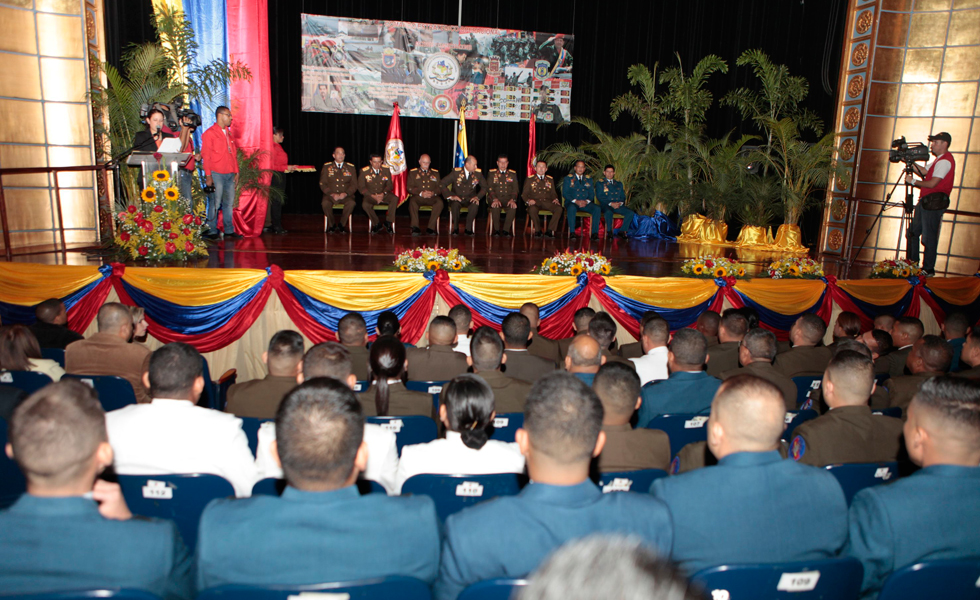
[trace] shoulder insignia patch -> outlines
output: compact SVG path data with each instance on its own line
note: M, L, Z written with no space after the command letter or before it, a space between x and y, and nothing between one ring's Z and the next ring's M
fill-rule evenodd
M418 171L418 168L414 168L410 169L410 172L413 172Z
M460 167L456 167L458 168L454 168L454 171L460 171L464 170Z
M806 449L806 442L800 435L795 435L791 444L790 453L794 460L799 461L804 456Z
M361 169L363 171L368 171L372 168L370 166L366 166Z
M678 474L680 466L680 460L679 456L675 456L672 460L670 464L670 474L674 475Z
M508 169L508 172L514 173L516 172L512 169Z

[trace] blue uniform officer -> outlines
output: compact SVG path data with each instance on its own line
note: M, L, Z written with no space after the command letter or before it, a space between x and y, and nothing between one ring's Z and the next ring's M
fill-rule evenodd
M627 208L625 192L623 183L615 180L615 168L611 165L606 165L604 169L604 178L595 187L595 194L605 219L606 227L606 238L613 236L613 223L614 213L622 216L623 222L618 234L623 240L628 238L627 233L635 216L635 212Z
M591 239L598 239L598 230L601 213L600 207L594 203L595 187L592 179L584 174L586 166L584 161L580 160L574 164L574 172L563 179L562 186L562 194L569 227L570 239L575 239L579 237L574 233L575 229L577 212L581 211L589 213L591 217Z

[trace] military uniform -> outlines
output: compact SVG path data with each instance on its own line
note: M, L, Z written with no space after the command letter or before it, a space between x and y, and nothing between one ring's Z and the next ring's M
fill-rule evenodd
M620 346L619 353L620 356L627 359L638 358L644 356L641 342L634 342Z
M323 193L321 205L323 212L326 217L328 231L338 224L342 227L346 227L348 219L356 205L354 194L357 189L357 180L356 169L352 163L346 162L339 165L335 162L324 163L320 178L319 185ZM343 203L343 211L339 223L335 219L333 213L333 206L338 203ZM342 200L334 200L330 194L347 194Z
M894 351L878 359L875 370L876 374L886 373L892 378L903 376L907 373L906 368L907 359L912 350L912 344L903 348Z
M448 381L461 374L466 373L469 367L464 354L457 352L450 346L431 345L426 348L407 348L408 376L409 380L416 381Z
M628 424L623 425L603 425L602 429L606 434L606 442L598 459L600 472L612 472L654 469L668 470L671 456L669 439L665 432L651 429L634 429Z
M284 396L297 386L295 376L279 376L267 375L265 378L242 382L231 386L227 392L227 401L224 411L240 417L246 417L262 419L273 419Z
M358 188L363 197L362 208L367 214L373 230L382 225L373 207L378 204L387 204L386 223L393 224L398 203L398 197L391 193L393 189L393 178L389 168L383 166L375 172L370 165L362 168L358 178ZM383 199L378 203L370 196L374 194L384 194Z
M775 369L770 362L762 361L755 361L742 368L732 369L721 373L720 378L723 380L739 375L752 375L773 383L782 393L786 406L786 411L793 411L797 410L797 388L795 384L792 380Z
M598 235L599 220L601 216L601 208L594 202L595 194L595 189L591 178L584 175L580 177L574 173L566 176L562 182L562 192L568 225L568 229L571 235L575 230L577 211L587 212L591 217L591 235ZM575 201L585 201L588 203L583 207L579 207Z
M465 223L465 229L468 233L473 231L473 224L479 210L479 201L486 196L488 187L485 179L478 169L467 176L463 168L456 168L444 178L441 183L444 196L449 203L454 227L460 223L460 216L461 208L464 203L468 207L468 211ZM451 196L458 196L460 201L452 200Z
M709 357L706 366L706 372L714 377L720 377L723 372L740 368L739 353L740 342L726 342L717 344L710 349L708 353Z
M531 387L530 383L508 376L498 371L481 371L476 374L484 379L493 391L495 402L495 410L498 415L508 413L523 413L526 399Z
M636 371L636 366L633 361L613 353L610 350L602 350L602 354L606 359L606 363L615 362L622 364L629 367L634 371Z
M596 184L595 193L606 223L606 236L611 237L613 233L613 225L614 213L622 215L623 221L619 232L623 234L628 232L636 214L626 206L626 197L623 183L616 180L602 179ZM623 203L617 208L610 207L614 203Z
M787 352L777 355L773 363L776 369L788 377L793 377L807 375L822 376L833 355L832 351L824 346L797 346Z
M521 196L527 205L528 216L531 220L538 235L542 232L539 210L547 210L552 212L552 219L548 230L553 234L557 229L564 209L558 199L556 186L551 176L547 175L543 176L534 175L525 180ZM534 201L533 206L529 201Z
M440 195L441 189L441 178L438 170L430 168L424 171L414 168L409 171L407 178L407 190L409 194L409 210L411 218L411 228L419 228L419 206L432 206L432 211L427 226L428 230L434 230L438 219L444 207L444 202ZM433 196L426 198L419 195L423 192L433 192Z
M518 178L515 171L511 169L502 172L498 169L492 169L487 176L489 201L488 208L494 233L500 232L505 234L509 233L516 215L517 207L517 200L520 190L517 182ZM500 211L505 209L505 218L502 229L500 222ZM492 206L494 202L500 203L497 207Z
M539 355L534 355L528 350L520 350L506 349L505 354L507 361L502 366L503 372L509 377L534 384L539 379L553 372L557 369L554 358L543 358Z
M395 383L389 383L389 407L387 416L419 416L434 417L434 410L432 396L426 393L409 390L400 382ZM364 416L377 416L376 401L376 386L373 385L367 389L357 394Z
M718 460L708 447L706 441L697 441L685 445L672 460L668 472L673 475L684 473L702 468L708 466L713 466L717 464ZM781 440L777 450L782 458L785 459L789 457L788 445Z
M903 413L903 417L907 417L907 409L912 399L926 380L930 378L945 375L941 372L929 371L911 375L896 377L889 379L884 383L884 387L888 390L889 406L902 408Z
M901 450L903 423L901 419L873 414L869 406L840 406L813 420L803 423L796 428L790 447L792 458L799 462L819 467L842 463L870 463L896 460Z
M365 346L350 346L344 345L350 354L352 362L352 373L356 375L358 381L366 381L369 377L369 349Z
M951 374L958 377L973 379L980 378L980 365L979 365ZM967 363L960 362L962 366L966 366Z
M558 362L562 360L557 341L544 337L536 332L534 332L528 346L528 350L531 354L552 362Z

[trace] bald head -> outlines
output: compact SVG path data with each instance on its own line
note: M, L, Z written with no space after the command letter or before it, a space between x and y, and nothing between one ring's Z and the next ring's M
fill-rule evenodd
M569 372L596 373L602 363L602 359L601 350L598 342L590 336L577 336L570 344L566 358L566 368Z
M428 332L428 340L430 345L445 346L451 346L455 344L457 336L457 327L454 320L446 316L437 316L431 321Z
M39 303L35 308L35 315L38 320L45 323L54 324L64 324L67 322L66 315L66 308L59 298L52 298Z
M773 384L760 378L749 375L739 375L725 380L719 388L712 404L708 435L708 445L718 459L737 452L762 452L774 450L778 447L780 437L784 430L785 403L781 391Z
M97 316L98 332L112 334L123 339L128 340L132 333L133 329L132 313L128 307L120 303L106 303L99 310Z
M717 336L720 322L720 316L718 313L709 310L704 312L698 317L695 328L702 332L706 336Z

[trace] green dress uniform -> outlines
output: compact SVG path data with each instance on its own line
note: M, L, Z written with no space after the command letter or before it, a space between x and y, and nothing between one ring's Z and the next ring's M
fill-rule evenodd
M569 232L573 234L575 230L577 212L581 211L589 213L591 220L591 235L598 236L599 220L601 216L601 208L594 202L595 190L592 179L586 175L579 176L573 173L564 178L562 184L562 196L564 201ZM577 205L578 200L587 202L584 207Z
M362 208L367 214L373 230L377 229L382 224L373 207L378 204L387 204L386 223L393 224L396 210L398 205L398 197L391 193L393 189L393 178L389 168L383 166L375 171L370 165L362 168L358 178L358 188L363 197ZM370 196L374 194L383 194L384 196L380 202Z
M407 188L409 195L409 210L411 218L411 227L419 228L419 206L431 206L432 210L426 229L434 230L438 219L444 207L444 203L440 194L441 190L441 179L438 170L430 168L424 171L418 168L414 168L409 171L407 179ZM426 198L419 195L423 192L433 192L433 196Z
M329 162L324 164L319 181L319 185L323 194L321 204L323 212L326 217L328 230L339 224L344 228L356 204L354 194L357 189L357 174L355 166L351 163L347 162L339 164L335 162ZM339 222L335 220L333 213L333 205L343 203L343 212ZM334 200L331 194L347 194L342 200Z
M840 406L815 419L804 423L795 428L791 448L791 456L796 461L819 467L833 464L850 463L871 463L897 460L902 448L903 421L897 418L873 414L869 406Z
M444 197L449 201L450 210L454 224L459 224L461 206L465 203L469 208L465 223L465 232L473 232L473 224L478 213L480 200L487 195L487 183L480 170L467 174L464 168L456 168L444 178L441 183ZM450 196L456 196L461 200L453 200Z
M556 231L564 209L558 199L556 186L551 176L547 175L541 176L535 175L526 179L523 188L522 197L527 205L528 215L531 220L538 235L542 232L539 210L547 210L552 212L553 217L548 229L552 234Z
M606 227L606 236L610 238L613 234L613 223L614 213L623 216L623 222L619 232L624 233L628 232L636 214L626 206L626 197L623 183L613 179L602 179L596 184L595 195L604 216ZM614 208L609 205L617 203L623 203L618 208Z
M492 169L486 177L488 184L488 206L494 234L502 233L506 235L510 232L511 227L516 216L517 200L520 191L518 185L516 171L509 169L503 172L498 169ZM502 209L506 210L504 224L501 230L500 215Z

